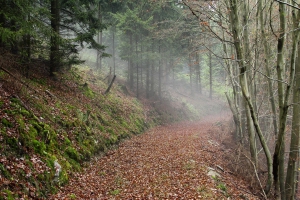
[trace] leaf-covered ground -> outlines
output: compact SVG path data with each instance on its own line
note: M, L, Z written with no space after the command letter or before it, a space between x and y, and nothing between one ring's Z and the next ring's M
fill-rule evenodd
M200 122L187 122L157 127L141 135L135 137L120 144L118 148L110 151L104 156L95 160L82 172L78 173L70 180L69 184L62 188L56 195L51 197L51 199L260 199L251 194L245 182L238 178L231 172L226 167L229 161L224 158L224 154L228 153L220 143L219 140L223 131L220 122L229 117L225 114L218 116L208 117ZM207 173L213 169L221 175L221 177L216 176L210 177Z

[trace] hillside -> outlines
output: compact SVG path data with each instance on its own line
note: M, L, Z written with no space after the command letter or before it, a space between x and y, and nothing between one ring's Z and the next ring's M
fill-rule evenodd
M150 127L165 123L199 118L199 113L181 95L172 98L161 100L154 99L150 100L144 99L139 100L132 96L127 86L120 81L114 84L109 94L103 95L107 87L103 77L88 67L83 66L73 67L67 72L56 74L55 78L49 78L47 61L35 60L29 65L24 65L19 62L20 58L3 51L0 57L0 155L0 199L8 199L23 198L27 199L46 198L50 194L56 193L60 187L67 183L73 173L81 171L82 167L87 166L92 157L103 154L110 148L124 139L143 132ZM25 70L29 73L21 73ZM203 108L208 107L203 104Z

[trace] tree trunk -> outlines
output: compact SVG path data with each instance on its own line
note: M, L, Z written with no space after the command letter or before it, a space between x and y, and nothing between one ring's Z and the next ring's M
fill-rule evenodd
M101 53L98 49L97 51L97 56L96 65L96 69L98 69L100 71L102 67L102 51ZM99 1L98 8L98 20L102 23L101 5L101 4ZM98 42L101 46L102 44L102 30L100 31L99 32L97 36L97 44Z
M138 38L137 33L135 39L135 43L136 59L136 97L139 98L139 64L138 59L139 61L138 46Z
M159 66L159 70L158 74L159 72L158 76L159 80L158 91L158 95L161 100L162 94L162 73L161 58L161 45L159 41L159 47L158 45L159 51L159 57L160 55L158 66L159 64L158 68Z
M300 135L300 103L299 105L300 99L300 52L299 43L298 45L298 61L295 67L295 81L293 87L294 91L293 92L293 115L292 126L291 139L289 155L287 172L285 185L286 197L287 200L291 200L295 199L297 182L298 182L296 178L299 170L299 157Z
M258 135L259 139L264 151L267 161L268 173L268 177L266 186L265 191L267 194L270 190L273 182L272 162L272 159L271 154L264 137L260 128L253 104L252 104L250 95L248 89L247 79L246 72L247 69L244 57L245 53L243 49L242 41L240 37L242 32L241 32L240 28L238 10L237 0L229 0L230 8L230 19L235 48L238 62L240 70L240 82L242 93L246 101L249 108L251 117L256 131ZM244 3L246 2L242 2L240 3Z
M237 81L235 79L236 76L234 72L232 64L229 60L225 60L225 65L226 63L227 70L229 77L230 82L232 86L233 92L233 103L230 99L227 93L225 93L229 104L233 104L231 105L232 109L230 110L235 112L234 114L233 112L234 118L234 120L236 128L235 138L240 142L242 143L243 141L242 134L241 115L239 106L238 89ZM223 49L225 56L225 57L229 57L227 45L224 41L223 45ZM225 36L224 32L222 32L223 40L225 40Z
M112 28L113 32L112 44L113 56L113 75L115 75L116 66L116 62L115 47L115 35L116 29L114 24Z
M210 50L209 53L209 83L210 87L209 94L209 98L212 99L212 95L213 91L212 89L213 85L212 87L213 82L212 77L213 77L212 74L212 54Z
M295 199L297 184L298 171L299 163L299 157L300 135L300 77L300 57L299 38L300 34L299 27L300 11L292 10L293 24L293 30L294 28L293 37L293 48L296 49L292 53L291 66L291 76L293 67L295 71L294 78L294 82L290 82L292 84L293 94L293 111L292 128L290 144L290 149L288 162L286 178L285 185L285 199L290 200ZM296 56L296 50L298 50L298 59ZM300 1L294 1L294 5L295 4ZM290 77L292 81L294 77ZM297 59L297 63L296 60Z
M152 60L151 65L151 82L150 80L151 84L151 95L154 95L154 91L155 79L154 80L155 74L155 64L154 62L156 61ZM152 54L154 54L154 40L152 40Z
M198 91L201 95L202 94L202 90L201 79L201 71L200 60L199 55L200 57L198 50L196 53L196 62L197 78Z
M147 52L146 65L146 97L148 98L150 97L150 93L149 95L150 91L150 64L149 59L149 55Z
M189 53L189 73L190 81L191 95L193 95L193 89L192 78L193 74L192 65L192 55L191 54L193 53Z
M281 199L284 200L285 198L285 186L284 182L285 178L284 169L284 162L285 140L285 134L286 122L288 110L288 100L294 76L294 68L296 52L296 47L297 45L295 39L295 32L293 32L293 38L292 53L290 67L290 78L289 83L285 89L283 81L285 80L284 49L286 37L286 5L282 3L279 4L280 26L280 34L278 39L277 54L277 64L276 68L277 72L278 93L279 111L279 128L278 137L276 141L275 151L273 157L274 162L273 167L275 190L276 196L281 196Z
M132 36L133 37L131 32L129 33L130 35L130 55L129 53L130 57L129 59L130 61L130 65L129 78L130 82L129 80L129 85L131 89L133 89L134 81L134 72L133 61L132 57L133 53L133 40Z
M59 54L59 22L60 18L59 13L59 0L51 0L51 26L52 32L50 40L50 76L54 76L54 74L57 70L59 66L60 61Z

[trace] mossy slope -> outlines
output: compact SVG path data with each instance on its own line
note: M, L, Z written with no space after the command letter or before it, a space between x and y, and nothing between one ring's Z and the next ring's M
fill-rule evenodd
M15 83L9 75L3 75L3 79L7 81L5 87L0 87L0 112L0 199L32 198L37 199L47 198L50 193L55 193L60 186L67 182L70 175L75 172L80 171L82 166L94 156L101 152L105 152L108 148L123 139L142 132L152 124L152 120L145 117L142 105L134 98L126 96L116 87L107 95L102 94L106 87L104 83L99 81L100 77L96 76L84 67L80 70L73 70L67 74L57 76L57 80L40 77L28 79L23 78L30 87ZM54 176L58 172L59 176Z

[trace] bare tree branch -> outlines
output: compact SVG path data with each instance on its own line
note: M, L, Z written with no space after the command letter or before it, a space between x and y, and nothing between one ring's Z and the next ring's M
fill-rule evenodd
M280 0L273 0L275 1L286 5L296 9L299 10L300 10L300 8L297 6L290 4L286 2L284 2Z

